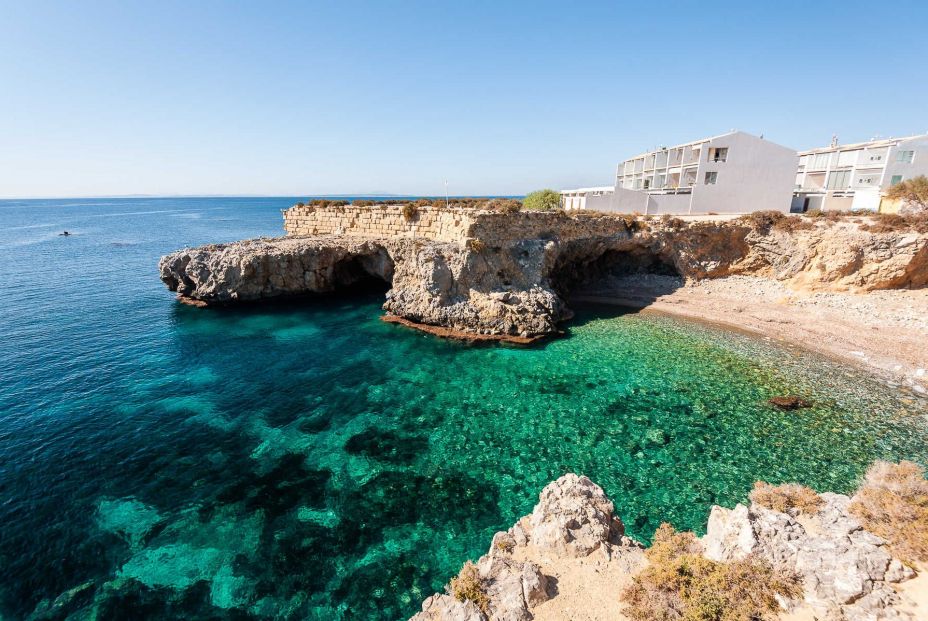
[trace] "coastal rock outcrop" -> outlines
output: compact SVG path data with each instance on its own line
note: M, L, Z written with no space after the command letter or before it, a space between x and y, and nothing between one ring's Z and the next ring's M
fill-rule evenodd
M824 492L822 507L812 515L801 516L795 512L778 512L753 503L748 507L741 504L730 510L716 506L711 509L706 535L702 540L705 556L715 561L730 561L753 555L766 561L776 568L802 576L805 593L805 602L823 614L829 614L848 621L909 618L893 608L901 599L891 585L913 577L915 573L888 552L885 541L865 530L847 510L852 499L843 495Z
M552 598L557 592L552 578L544 574L539 564L524 557L535 556L544 561L561 558L583 558L597 552L600 559L634 558L633 565L641 560L641 546L625 536L622 522L613 512L613 505L601 488L586 477L568 473L544 488L532 513L520 519L513 527L494 536L489 551L476 563L478 582L474 587L482 594L483 606L470 599L455 597L453 587L445 594L436 594L423 601L422 610L410 621L527 621L534 618L531 610Z
M163 257L159 265L162 281L184 301L201 305L218 304L329 292L374 278L388 287L384 307L388 315L416 324L442 327L448 334L506 339L530 339L558 332L558 323L573 315L566 301L571 289L607 274L650 272L671 274L686 279L715 278L738 274L756 275L787 282L792 287L819 290L865 290L927 286L928 282L928 234L913 232L873 233L851 223L809 223L791 228L756 219L690 223L601 214L466 212L421 214L406 226L394 208L368 209L344 207L340 213L319 209L299 212L297 231L334 231L338 234L262 239L185 249Z
M568 473L544 488L532 513L520 519L510 530L495 534L489 550L476 564L478 579L469 593L478 593L479 603L453 591L428 597L411 621L477 621L530 620L536 607L555 604L555 598L568 598L581 618L591 618L599 600L619 601L621 587L618 580L592 586L582 581L562 584L546 573L547 568L572 563L594 564L596 574L606 574L611 567L628 581L644 566L644 548L626 535L620 518L613 513L613 505L601 488L585 477ZM915 572L890 554L885 541L865 530L849 511L850 497L825 492L817 509L809 515L792 509L781 512L754 503L729 509L712 506L705 536L700 541L703 556L719 563L749 558L763 561L775 569L801 578L804 594L801 601L781 601L788 610L803 606L820 619L832 621L916 621L902 605L904 598L892 585L911 579Z

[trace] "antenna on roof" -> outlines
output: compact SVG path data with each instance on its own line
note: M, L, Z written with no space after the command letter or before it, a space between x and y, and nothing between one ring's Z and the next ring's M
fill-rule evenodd
M833 134L832 139L830 145L832 147L837 147L838 145L838 138L836 134Z

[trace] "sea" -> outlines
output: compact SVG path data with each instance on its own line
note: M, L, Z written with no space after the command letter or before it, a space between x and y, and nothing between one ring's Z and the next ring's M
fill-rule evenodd
M543 486L568 471L587 475L609 494L630 535L647 542L661 521L701 533L712 505L731 507L745 500L755 481L800 482L822 491L850 492L873 459L928 461L928 407L925 400L858 370L779 342L672 317L581 305L562 337L533 346L464 345L380 321L383 290L358 290L292 302L204 309L181 305L159 280L158 257L185 246L283 234L281 210L306 197L94 199L0 200L0 619L407 619L432 593L439 592L465 561L486 552L493 534L530 512ZM775 395L796 394L814 403L809 409L781 411L766 402Z

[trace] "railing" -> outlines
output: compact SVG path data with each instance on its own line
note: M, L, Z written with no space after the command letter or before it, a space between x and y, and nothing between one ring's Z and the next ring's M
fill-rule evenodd
M644 190L650 194L691 194L693 190L692 186L683 186L685 187L669 188L648 188Z

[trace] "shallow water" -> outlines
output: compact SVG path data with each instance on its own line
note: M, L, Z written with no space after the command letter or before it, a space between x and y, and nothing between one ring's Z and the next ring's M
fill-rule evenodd
M20 620L60 596L56 618L238 618L405 619L465 561L484 552L493 534L530 510L544 484L570 470L588 475L612 497L631 534L646 540L662 519L682 528L702 530L711 504L732 505L744 499L754 480L799 481L823 490L847 491L874 458L928 460L926 403L812 354L685 321L594 307L581 308L566 337L534 348L461 345L379 322L381 296L374 294L241 309L196 309L177 304L157 279L157 257L180 246L278 234L287 199L0 201L0 378L0 617ZM770 396L795 392L816 402L812 409L784 413L765 404Z

